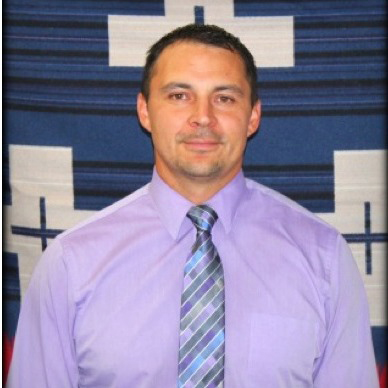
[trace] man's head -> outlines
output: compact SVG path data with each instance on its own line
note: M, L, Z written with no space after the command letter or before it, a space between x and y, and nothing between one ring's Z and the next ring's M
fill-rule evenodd
M257 86L257 74L254 59L250 52L241 42L238 38L219 27L214 25L204 25L191 24L177 28L164 36L151 46L148 52L143 73L143 77L141 85L141 91L147 101L150 93L150 81L153 75L155 64L165 48L177 42L194 42L226 49L238 54L245 64L246 76L251 88L251 102L252 106L258 101Z
M144 92L138 94L137 108L139 119L143 127L151 133L155 157L155 165L160 177L175 190L193 202L199 203L205 201L232 180L241 169L247 138L256 132L260 119L260 104L252 86L256 81L253 60L247 49L235 38L216 26L188 26L174 31L163 38L150 49L145 72L147 80L143 82ZM211 39L212 44L205 41L206 31L210 31ZM239 51L230 48L229 40L239 47ZM246 57L250 57L251 70L247 70ZM188 34L198 28L199 33ZM244 58L239 52L246 51ZM185 38L176 39L177 35ZM202 36L200 42L197 36Z

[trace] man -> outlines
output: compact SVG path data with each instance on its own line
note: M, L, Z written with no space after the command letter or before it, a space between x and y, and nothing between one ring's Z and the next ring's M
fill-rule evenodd
M243 177L241 170L247 138L256 133L260 118L260 105L256 92L256 70L252 56L239 40L216 26L187 25L166 35L150 48L137 105L140 123L151 134L154 147L155 167L151 183L99 213L93 218L61 235L49 246L38 265L22 307L10 377L11 387L255 387L378 387L370 332L367 301L359 273L344 240L336 231L296 204L277 193Z

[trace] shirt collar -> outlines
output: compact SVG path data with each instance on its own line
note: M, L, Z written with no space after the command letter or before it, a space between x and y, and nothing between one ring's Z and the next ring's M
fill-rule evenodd
M219 221L221 221L226 233L230 232L235 215L238 207L241 202L243 196L247 190L245 179L241 170L223 189L218 192L210 199L206 203L210 206L217 212Z
M165 226L172 237L176 240L192 226L191 222L186 218L186 214L193 204L174 190L163 181L158 174L154 167L150 188L150 194L156 206L162 222ZM218 192L210 199L205 202L217 212L219 220L228 234L231 229L232 224L237 208L246 189L245 179L241 170L223 189Z

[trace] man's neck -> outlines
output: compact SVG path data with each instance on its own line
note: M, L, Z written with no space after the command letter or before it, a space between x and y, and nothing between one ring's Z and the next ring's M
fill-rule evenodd
M163 181L175 191L194 204L202 204L206 202L233 180L240 170L238 170L233 174L228 175L227 177L211 178L180 176L178 178L174 175L162 173L156 168L159 176Z

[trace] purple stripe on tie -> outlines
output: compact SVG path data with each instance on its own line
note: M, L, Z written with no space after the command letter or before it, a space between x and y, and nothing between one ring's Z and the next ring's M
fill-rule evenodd
M214 307L213 309L206 310L201 312L201 313L192 324L185 329L181 334L181 347L185 346L184 345L187 341L200 327L204 321L209 318L214 311Z
M221 346L216 349L212 355L212 357L208 358L204 363L198 370L190 379L194 384L195 385L201 381L201 380L212 367L217 363L219 359L224 357L224 351L223 346ZM221 380L215 383L218 384Z
M190 336L191 337L194 332L197 331L206 319L211 316L217 307L222 303L224 299L223 290L219 290L221 291L215 296L213 300L210 301L208 305L194 321L181 333L181 337L183 341L181 342L181 346L185 344Z
M204 268L205 268L210 264L215 261L217 261L213 259L216 257L215 252L214 250L209 250L202 256L194 268L190 270L191 271L184 275L184 291L186 291L191 285L191 284L198 274L198 272L202 272Z
M222 264L211 238L211 230L218 217L216 212L207 204L192 207L187 215L193 222L197 230L196 240L192 249L192 253L185 266L184 282L184 289L181 301L181 326L179 357L179 370L178 387L183 388L202 388L213 386L216 379L218 388L223 381L225 328L224 307L224 285Z
M182 317L183 317L189 312L191 308L193 303L201 299L201 298L212 286L215 282L216 281L212 278L208 278L202 285L193 295L182 307L181 311L183 312Z
M209 330L200 341L196 344L194 348L198 351L203 348L207 346L205 345L210 342L210 341L224 326L224 315L222 315L215 323L212 328L209 328Z
M179 369L180 371L184 371L187 367L187 366L191 364L193 360L197 357L197 354L193 353L189 353L184 359L180 361L179 365Z
M192 343L190 347L195 344L195 342L199 341L206 331L218 320L220 316L224 314L223 309L215 309L211 303L204 308L195 320L189 324L187 328L181 333L182 337L181 345L181 349L186 348L188 343ZM185 339L189 339L190 337L190 342Z
M201 231L199 232L198 232L196 240L193 246L192 247L192 253L196 252L200 247L204 245L210 240L211 240L211 234L208 232Z
M214 324L212 327L209 327L207 332L195 346L191 349L190 349L185 357L181 362L182 370L186 369L193 359L192 354L198 354L202 352L202 351L220 331L224 326L224 315L222 315Z
M210 282L214 283L218 280L220 276L219 271L221 264L219 263L218 262L216 267L208 267L212 269L212 272L207 274L207 277L205 276L202 277L202 283L198 285L196 291L192 294L188 300L196 299L198 300L200 299L202 294L203 294L207 291L207 287L203 288L205 284L210 284L207 282L212 281ZM185 279L185 281L189 281L193 282L193 279ZM186 290L190 288L190 282L185 289Z
M202 310L206 308L211 300L216 296L219 291L224 289L223 282L223 277L220 275L215 284L214 287L210 288L208 292L203 296L199 302L195 304L192 308L185 316L181 316L181 330L185 330L186 327L191 324L192 321L200 314Z
M186 284L188 280L193 278L194 277L191 275L191 271L197 266L201 264L199 263L205 263L201 265L205 265L215 257L215 252L214 247L210 246L207 246L209 247L205 247L202 251L199 251L190 259L185 268L185 273L184 277Z
M210 240L210 236L209 238L199 245L198 249L197 249L191 253L191 257L189 257L187 262L185 265L184 270L184 274L188 274L191 270L197 263L202 258L204 253L205 253L214 247L214 245L210 242L212 241L208 242L207 240Z
M215 357L222 358L223 350L223 343L218 344L220 345L211 350L210 354L206 355L206 350L202 353L200 359L201 363L198 366L198 357L194 360L192 364L188 366L188 367L181 377L182 381L187 380L194 384L195 387L200 387L204 385L197 384L202 382L205 376L210 370L217 363L217 359Z
M193 294L197 291L203 282L208 278L214 276L214 274L219 268L221 264L218 260L212 260L208 263L202 263L206 264L200 273L196 277L192 273L193 277L192 279L185 278L185 288L182 297L181 303L184 304L187 300L191 298Z
M224 380L224 369L222 368L214 378L213 385L209 385L209 387L213 387L217 388L222 381ZM224 359L224 356L223 357Z
M223 348L224 338L224 334L223 330L218 332L216 336L211 340L204 349L197 353L196 357L191 364L188 365L186 369L181 368L181 364L179 364L179 378L181 382L186 382L184 381L192 380L191 377L201 368L204 363L210 359L212 359L212 355L221 347Z
M213 245L213 248L212 246L205 252L204 252L203 256L198 262L189 272L185 274L185 277L189 277L190 279L194 279L207 265L213 261L216 256L216 252Z

